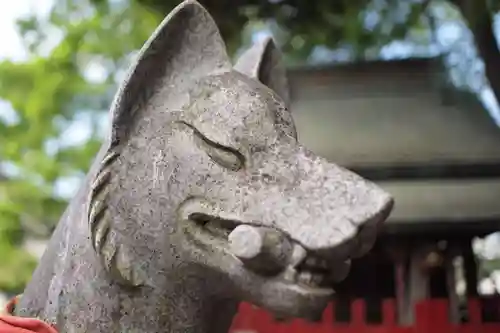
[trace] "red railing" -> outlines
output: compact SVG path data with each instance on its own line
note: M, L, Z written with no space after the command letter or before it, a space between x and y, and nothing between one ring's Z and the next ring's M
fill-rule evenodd
M500 322L487 323L482 319L481 310L483 302L479 300L470 300L468 306L468 323L452 324L448 319L448 300L430 300L419 303L415 308L415 324L411 326L401 326L397 324L395 300L385 300L382 305L382 321L378 324L367 323L365 319L365 300L356 300L351 305L351 318L349 322L337 322L334 317L334 303L330 304L324 312L322 320L316 324L302 320L294 320L286 323L276 322L268 313L249 304L242 303L238 313L233 322L230 333L500 333Z

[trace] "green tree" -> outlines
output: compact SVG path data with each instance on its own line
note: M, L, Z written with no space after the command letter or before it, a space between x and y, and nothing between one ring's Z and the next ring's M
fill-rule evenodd
M20 249L25 231L41 236L48 236L67 204L67 197L62 197L56 192L60 181L82 177L87 170L101 142L100 129L104 118L98 116L105 114L119 75L132 52L140 47L160 21L162 15L136 3L114 8L105 4L93 6L88 2L81 1L76 4L58 2L48 19L31 17L19 21L19 30L23 37L29 55L27 60L22 62L5 61L0 64L0 97L9 103L5 106L12 108L13 116L0 122L0 160L2 164L0 184L0 252L6 260L0 261L0 289L12 292L19 292L28 280L36 263L34 259ZM73 133L68 133L73 123L83 119L90 119L90 132L83 142L71 142ZM87 76L88 66L101 66L105 74L100 80ZM55 35L49 33L54 30L60 37L55 46L46 53L47 45Z

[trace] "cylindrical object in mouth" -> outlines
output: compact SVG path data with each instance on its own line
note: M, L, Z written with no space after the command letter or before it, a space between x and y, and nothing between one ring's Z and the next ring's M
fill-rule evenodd
M239 225L230 233L229 238L230 249L235 256L242 261L245 266L256 273L263 274L277 274L283 270L287 265L292 252L292 244L284 233L272 228L246 225Z

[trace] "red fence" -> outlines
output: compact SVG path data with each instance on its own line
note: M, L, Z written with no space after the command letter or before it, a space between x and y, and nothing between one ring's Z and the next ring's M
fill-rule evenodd
M347 322L337 322L334 317L334 303L330 304L323 314L322 322L313 323L302 320L296 320L285 323L276 322L269 314L248 304L242 303L238 314L234 321L229 333L500 333L500 322L486 323L482 318L482 300L470 300L468 306L468 322L460 324L451 324L448 319L448 300L430 300L419 303L415 309L415 324L411 326L398 326L396 319L396 308L394 300L385 300L382 305L382 322L378 324L367 323L365 319L365 301L357 300L352 303L351 312L351 320Z

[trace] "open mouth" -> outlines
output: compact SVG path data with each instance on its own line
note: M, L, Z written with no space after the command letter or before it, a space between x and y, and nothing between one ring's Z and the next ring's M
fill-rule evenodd
M227 240L231 232L240 224L232 220L224 219L206 214L202 213L193 213L188 216L188 220L193 222L201 228L205 232L209 234L213 237L218 237L222 239Z
M330 289L331 283L329 266L327 261L303 250L301 246L296 244L301 247L294 247L294 252L301 251L301 258L299 258L298 264L292 264L287 267L285 271L284 277L287 281L295 283L302 287L311 288L326 288Z
M260 275L276 275L283 279L287 284L292 284L307 291L326 292L332 293L332 276L330 266L328 261L308 251L302 246L280 232L283 236L284 241L289 242L290 253L284 261L282 257L272 261L266 261L257 255L255 261L259 261L260 265L253 265L251 260L245 260L242 256L234 255L242 261L246 268ZM230 234L237 228L243 226L253 228L252 226L238 222L217 217L201 213L190 213L187 220L194 222L198 227L202 233L208 235L212 240L215 238L219 240L218 244L224 244L225 250L230 250ZM261 251L271 253L275 252L273 248Z

